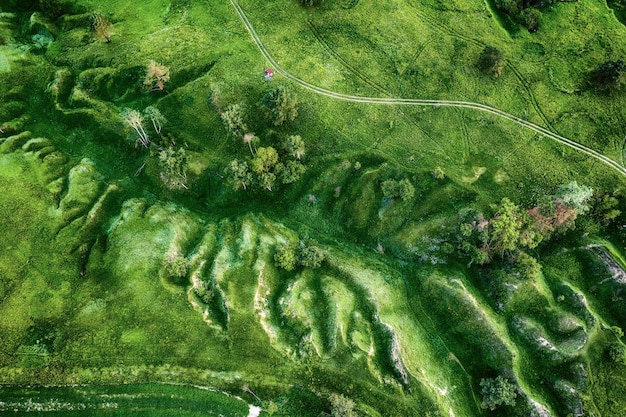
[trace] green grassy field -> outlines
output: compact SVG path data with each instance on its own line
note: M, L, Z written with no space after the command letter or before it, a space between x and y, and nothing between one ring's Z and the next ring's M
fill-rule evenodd
M0 365L0 414L74 415L248 415L250 405L261 407L261 415L297 416L339 415L335 393L351 400L358 416L619 416L626 412L623 396L624 254L623 214L606 220L601 197L612 196L618 210L625 211L623 176L599 160L505 118L474 108L375 103L377 98L466 101L491 106L573 140L623 165L624 127L624 89L599 92L589 86L589 74L605 61L624 58L626 29L603 1L556 3L544 10L541 29L533 35L501 15L490 1L418 2L407 0L380 2L328 0L320 7L305 7L297 2L151 0L137 4L122 0L39 1L10 2L0 7ZM523 265L517 252L494 256L488 266L469 261L462 252L462 223L474 218L476 231L504 196L528 210L572 180L594 188L593 206L588 214L579 213L575 226L526 251L537 263ZM275 146L282 162L288 153L283 141L290 135L303 136L306 171L298 181L269 190L257 186L233 192L225 169L233 159L249 159L259 147ZM282 125L272 125L260 107L265 92L276 86L288 87L298 98L298 117ZM162 135L145 120L153 144L148 149L136 145L137 136L120 115L125 108L141 111L156 106L167 120ZM168 146L186 150L186 188L171 190L164 185L158 154ZM284 245L320 247L326 255L320 267L279 268L274 255ZM502 376L515 386L516 405L484 406L481 380ZM220 117L231 103L243 106L246 128L261 140L253 146L228 133ZM475 64L485 44L502 49L506 63L499 78L481 73ZM163 90L147 91L143 81L151 59L170 68ZM383 196L384 181L409 181L415 196L405 199ZM261 78L269 65L241 18L245 18L279 68L270 83ZM177 260L184 261L183 271L171 272Z

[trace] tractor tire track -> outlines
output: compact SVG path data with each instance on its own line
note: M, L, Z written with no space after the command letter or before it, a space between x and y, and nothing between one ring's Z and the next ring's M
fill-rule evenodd
M321 35L315 25L308 19L307 24L316 40L321 44L323 48L345 67L360 80L379 93L391 96L391 94L381 86L376 83L369 77L353 66L333 49Z
M405 75L406 71L416 62L419 57L430 43L431 39L430 35L426 39L411 58L410 60L402 72L398 75L398 79L402 79Z
M331 47L319 32L319 31L311 21L308 21L307 23L317 41L321 44L323 48L354 75L364 83L385 96L393 97L393 94L388 90L378 84L371 78L353 66ZM399 112L405 120L409 122L427 138L437 146L439 150L443 152L443 149L440 143L436 140L420 125L413 119L400 110ZM380 139L378 139L375 144L370 147L377 150L377 146ZM425 44L418 53L420 54L425 48Z
M471 143L469 131L467 124L465 119L463 110L459 109L460 108L455 108L456 113L458 114L459 120L459 124L461 128L461 131L463 139L463 157L464 159L469 157L471 153Z
M509 62L506 66L510 69L519 81L529 97L532 106L538 114L543 123L551 130L555 132L556 131L541 108L528 82L521 73L518 68ZM454 37L484 48L487 44L481 41L461 34L443 25L423 12L415 8L415 13L425 22L442 32L447 34L452 37Z
M622 175L626 177L626 169L617 162L594 150L572 140L551 131L543 127L498 109L480 103L450 100L438 100L368 97L339 93L316 86L291 74L280 66L266 48L236 0L229 0L239 16L257 47L268 63L274 67L275 71L287 79L308 90L320 95L349 102L385 105L407 105L416 106L449 107L467 108L482 111L508 120L571 148L594 158L617 171Z
M521 84L529 96L532 105L535 110L538 114L544 124L552 131L557 132L541 108L534 94L531 89L529 84L517 68L513 64L508 64L507 67L511 69L511 70L518 79Z

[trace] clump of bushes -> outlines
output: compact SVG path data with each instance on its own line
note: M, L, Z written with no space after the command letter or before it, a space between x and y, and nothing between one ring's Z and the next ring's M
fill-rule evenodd
M483 397L482 406L492 411L502 405L514 406L516 403L517 392L516 391L516 386L501 376L496 377L498 378L492 378L482 379L480 383L481 389L481 393Z
M166 260L163 266L163 271L166 279L172 283L179 285L183 282L187 275L189 267L189 262L187 258L183 256L174 256L167 259Z
M591 75L591 83L596 90L609 90L619 88L624 81L626 72L626 65L623 60L620 59L615 61L610 60L605 62L596 70Z
M502 52L498 48L488 45L484 47L479 58L477 65L480 70L485 73L498 77L500 76L504 65L504 61Z
M502 199L499 205L493 207L495 213L489 219L481 214L473 214L459 225L460 251L463 255L469 256L471 263L484 264L489 262L494 253L502 257L507 255L514 259L519 260L520 255L524 250L536 248L541 242L549 240L554 233L563 232L572 228L578 216L590 211L589 203L594 191L589 187L572 182L560 186L553 195L545 196L543 202L529 209L522 209L506 197Z
M292 90L287 87L279 86L268 90L261 100L260 106L262 110L275 126L279 126L294 120L298 114L298 100Z
M179 148L176 150L170 146L170 147L160 150L158 156L160 171L160 177L164 185L171 190L184 189L188 188L186 184L187 180L186 154L184 148Z
M273 146L259 147L255 153L250 145L250 149L252 156L248 162L237 159L233 160L225 171L227 181L233 190L242 189L247 190L249 186L256 185L263 189L270 191L276 188L276 184L290 184L297 181L307 169L298 159L305 153L304 142L300 136L290 136L287 140L285 148L287 154L281 156ZM285 159L291 157L297 159Z
M391 198L399 198L403 201L407 201L411 200L414 196L415 190L409 179L405 178L399 181L391 179L386 180L381 183L381 188L384 197Z
M501 11L505 13L520 24L528 29L531 33L535 32L539 29L541 18L541 14L539 8L551 5L556 0L495 0L496 7Z
M357 415L354 409L356 404L351 399L340 394L333 393L329 395L329 399L331 406L331 417L356 417Z
M275 265L280 268L290 271L294 270L298 266L314 269L321 267L322 264L326 257L326 254L324 250L312 243L308 243L300 242L299 245L288 243L278 246L274 256Z

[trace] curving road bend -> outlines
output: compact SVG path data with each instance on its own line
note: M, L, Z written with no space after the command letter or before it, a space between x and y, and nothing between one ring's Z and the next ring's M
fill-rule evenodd
M461 101L391 98L357 96L334 92L312 84L293 75L280 66L265 47L246 15L236 0L229 0L241 19L250 35L263 56L272 67L273 71L306 89L325 96L340 100L359 103L390 105L411 105L441 107L452 107L473 109L483 111L504 118L551 139L594 158L617 171L626 177L626 168L617 162L598 152L577 142L555 133L543 127L493 107L478 103Z

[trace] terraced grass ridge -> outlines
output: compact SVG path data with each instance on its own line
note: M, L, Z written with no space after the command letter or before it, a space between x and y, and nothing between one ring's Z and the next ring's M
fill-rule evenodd
M626 416L626 300L626 207L625 188L626 102L626 31L620 2L606 1L528 3L542 16L538 30L531 34L521 24L537 15L528 8L509 18L500 1L328 0L321 1L179 0L4 0L0 5L0 415L87 416L351 416L539 417ZM498 67L484 72L478 62L496 49Z

